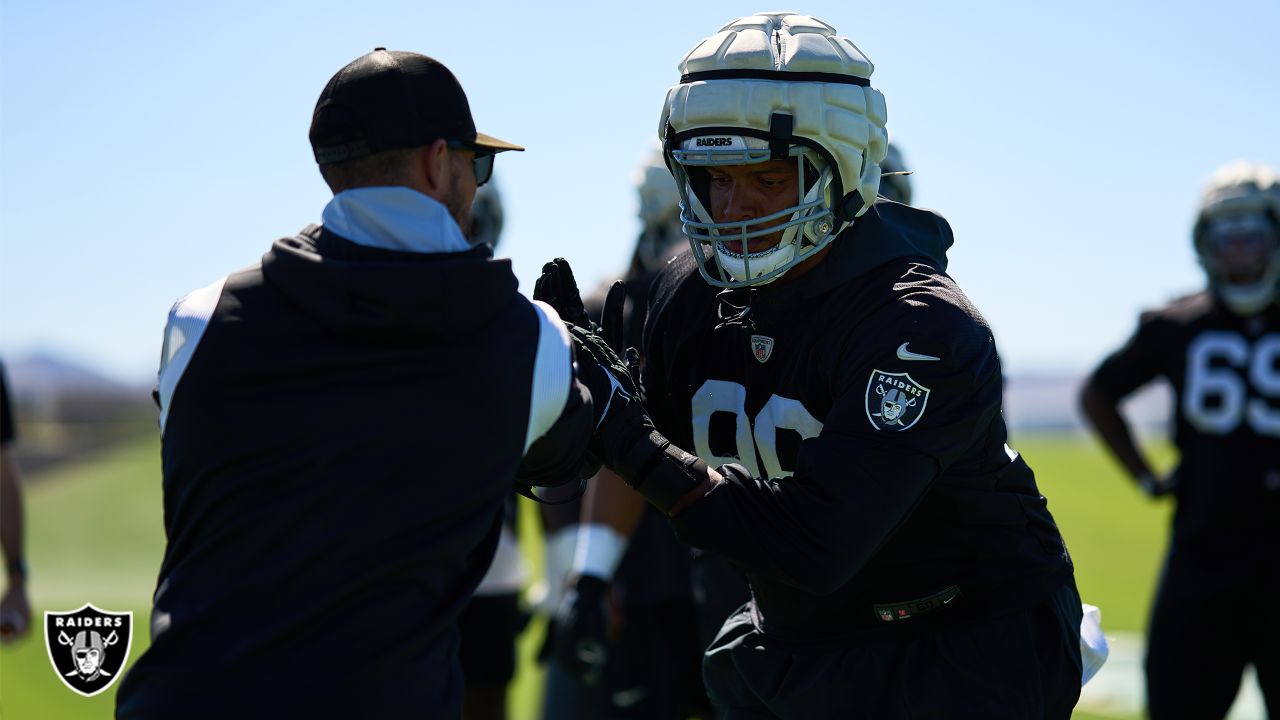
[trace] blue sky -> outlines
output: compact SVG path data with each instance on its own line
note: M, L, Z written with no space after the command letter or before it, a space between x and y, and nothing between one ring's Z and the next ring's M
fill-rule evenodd
M736 16L773 8L735 2L551 3L322 2L5 3L0 6L0 355L52 350L124 380L143 380L154 372L165 314L175 297L256 261L275 239L317 220L329 195L313 165L306 136L314 100L335 70L376 46L420 51L446 62L466 87L479 129L530 148L500 157L496 169L509 220L500 253L510 256L526 293L544 260L561 254L574 262L585 285L622 270L638 229L633 173L654 140L664 89L677 80L676 63L696 42ZM1274 48L1280 5L1269 0L1178 3L819 2L789 5L834 25L876 63L872 83L887 95L890 131L915 173L917 204L942 211L957 233L950 271L994 326L1008 372L1083 372L1132 331L1138 311L1203 285L1189 242L1189 227L1202 181L1216 166L1241 157L1280 166L1280 61Z

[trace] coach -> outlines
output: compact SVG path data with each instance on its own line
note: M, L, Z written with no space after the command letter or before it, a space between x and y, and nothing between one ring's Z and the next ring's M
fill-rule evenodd
M500 534L504 498L514 489L558 484L585 474L584 451L593 426L590 393L574 378L569 337L553 309L520 296L510 264L463 237L476 187L489 179L496 152L523 148L477 133L464 91L447 67L424 55L378 49L345 66L328 82L315 108L309 137L322 175L335 194L318 225L276 242L260 262L179 299L168 317L158 381L167 544L155 590L150 647L125 678L117 699L117 717L458 717L462 694L456 618L488 566Z

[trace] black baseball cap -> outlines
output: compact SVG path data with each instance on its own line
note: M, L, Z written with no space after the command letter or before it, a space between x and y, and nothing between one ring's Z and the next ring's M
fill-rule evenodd
M437 60L418 53L377 49L357 59L332 76L316 103L309 135L316 161L321 164L341 162L389 150L423 146L442 138L487 153L525 149L520 146L477 132L465 93L454 75Z

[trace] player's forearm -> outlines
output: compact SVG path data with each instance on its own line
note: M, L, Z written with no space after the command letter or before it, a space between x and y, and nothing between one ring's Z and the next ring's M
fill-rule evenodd
M865 561L857 550L858 542L847 523L830 525L798 506L795 488L782 486L791 482L790 478L780 482L754 478L732 465L720 469L727 473L727 479L672 520L678 538L690 545L721 556L743 569L816 595L828 594L846 583Z
M728 465L718 468L726 479L672 522L681 540L721 555L743 568L818 595L832 593L856 576L910 515L939 472L936 463L927 456L860 451L839 436L821 436L804 442L794 476L774 479L756 478L740 466Z
M1151 472L1149 464L1138 449L1134 440L1130 427L1118 410L1117 403L1105 393L1090 379L1085 385L1080 394L1080 405L1085 418L1094 431L1116 458L1135 478Z
M607 468L603 468L591 480L584 498L580 520L583 523L607 525L624 537L630 537L642 518L646 505L644 497L630 489L618 475Z
M631 536L643 515L646 504L644 498L627 487L618 475L603 467L591 480L582 502L582 513L578 525L576 547L572 563L574 575L590 575L607 581L611 580L626 551Z
M607 461L611 469L646 500L670 517L675 517L696 502L719 481L720 477L699 458L674 445L648 423L647 418L644 424L607 428L605 432L613 434L613 438L604 442L617 450Z

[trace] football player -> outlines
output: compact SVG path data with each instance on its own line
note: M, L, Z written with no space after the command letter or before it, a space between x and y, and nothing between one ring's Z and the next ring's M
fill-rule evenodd
M556 624L557 660L549 666L544 716L560 718L630 718L682 720L708 711L700 675L701 650L695 620L688 548L676 538L662 513L647 505L606 470L588 486L585 522L576 517L563 519L565 506L542 505L551 540L548 544L548 567L559 566L573 578L574 589ZM646 313L648 291L655 274L685 245L679 217L679 195L659 148L655 150L636 175L641 230L624 280L623 334L626 344L638 347ZM591 319L600 322L608 283L585 301ZM559 545L566 532L574 533L573 553L553 563L550 555L566 552Z
M640 181L641 213L645 228L634 254L629 274L624 335L628 346L638 346L641 342L637 336L645 314L644 297L657 270L671 258L670 247L685 240L679 219L679 195L659 150L654 160L642 168ZM583 534L583 544L594 549L578 554L579 559L615 556L626 546L627 536L644 511L645 504L636 494L618 490L617 486L592 483L587 496L591 501L582 510L584 522L592 531ZM746 581L742 574L721 558L707 555L694 549L691 569L694 582L700 642L704 647L715 637L727 613L749 599ZM911 171L906 170L900 149L891 141L881 168L880 196L903 204L910 204L912 199ZM591 316L598 321L607 287L597 289L587 304ZM587 585L595 584L600 567L586 568L579 565L568 575L586 580ZM596 594L589 586L578 593L577 598L594 598ZM586 674L596 672L579 664L579 671ZM651 248L664 248L663 252L655 254ZM543 506L545 510L555 511L555 506ZM574 616L586 620L585 613ZM552 527L560 526L552 520Z
M682 78L668 93L659 126L666 158L682 197L684 229L692 249L665 267L654 284L643 340L645 381L637 387L607 306L600 333L571 327L584 377L594 397L608 397L592 450L628 484L669 517L681 540L740 566L750 580L751 599L727 619L704 657L703 676L710 699L728 717L904 717L1067 718L1080 692L1080 605L1066 547L1025 460L1007 445L1001 410L1001 369L991 329L945 271L952 230L941 216L876 198L887 144L885 98L870 86L871 64L857 47L824 22L801 14L771 13L736 19L692 49L680 63ZM573 291L564 261L544 270L542 295L571 319Z
M1192 232L1193 246L1208 279L1208 288L1141 316L1136 333L1092 373L1080 395L1085 418L1143 491L1153 497L1169 495L1177 499L1171 541L1150 622L1146 662L1148 707L1151 718L1222 718L1232 705L1246 664L1254 663L1272 717L1280 716L1280 625L1269 612L1252 612L1254 600L1280 592L1280 384L1280 306L1277 301L1280 272L1280 181L1272 168L1241 162L1218 169L1206 185ZM1119 406L1124 397L1161 376L1174 386L1174 440L1181 459L1173 472L1159 474L1136 443Z

